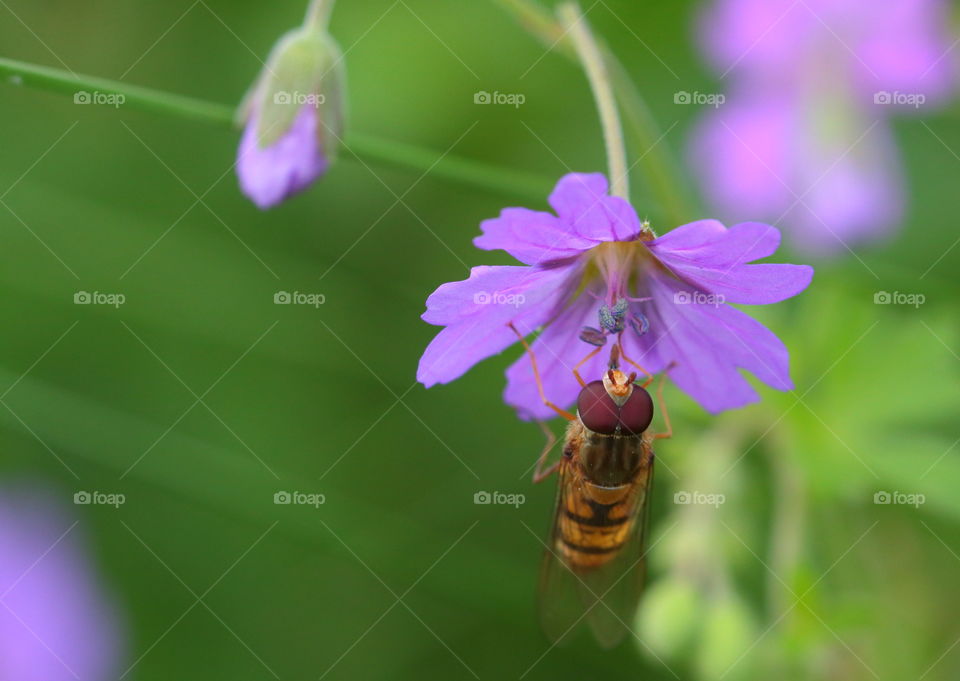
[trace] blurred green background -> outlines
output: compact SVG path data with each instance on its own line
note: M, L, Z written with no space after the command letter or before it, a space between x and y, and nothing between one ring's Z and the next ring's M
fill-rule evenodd
M503 370L518 352L487 361L453 384L425 391L414 379L418 357L436 330L419 320L426 296L440 283L465 278L468 266L511 262L471 247L480 222L509 204L543 208L550 185L564 172L605 170L600 131L586 82L574 64L546 51L494 3L371 0L337 4L331 29L347 53L352 129L542 176L541 204L354 159L349 152L321 184L265 214L241 197L231 170L239 134L216 126L119 108L75 105L69 97L2 86L0 192L2 311L9 328L0 339L2 452L2 475L47 479L69 504L77 490L123 493L125 506L78 508L104 579L127 615L130 679L690 678L955 679L959 675L960 450L957 446L958 367L956 187L960 181L960 130L955 109L895 122L912 197L906 227L893 244L819 267L811 290L776 310L756 312L791 347L796 392L783 395L761 388L764 403L711 419L676 390L667 390L678 434L657 450L663 465L655 492L650 587L636 641L602 652L585 636L553 649L538 630L534 598L539 560L554 497L552 482L533 488L528 472L543 442L536 426L519 422L501 400ZM2 55L229 104L238 102L278 36L301 21L303 3L7 0L0 12ZM699 60L690 30L697 4L604 0L587 15L632 73L676 152L698 110L673 104L676 90L714 92L718 86ZM522 108L474 105L475 91L525 94ZM922 293L921 308L873 304L876 291ZM274 305L279 290L324 294L321 307ZM478 490L524 494L520 507L474 505ZM124 294L122 307L73 304L77 291ZM277 491L324 494L322 507L273 504ZM682 490L725 495L720 508L673 503ZM883 491L925 495L923 506L873 503ZM657 224L658 208L636 175L634 203Z

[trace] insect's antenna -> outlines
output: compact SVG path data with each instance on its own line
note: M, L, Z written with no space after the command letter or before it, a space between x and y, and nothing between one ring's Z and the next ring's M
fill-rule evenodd
M612 384L615 386L617 385L615 374L613 369L609 369L611 370L608 370L608 376Z

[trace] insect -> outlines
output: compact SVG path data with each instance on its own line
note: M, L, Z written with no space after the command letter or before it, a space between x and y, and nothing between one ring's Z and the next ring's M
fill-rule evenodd
M548 441L533 473L536 483L559 471L558 492L552 527L542 561L539 589L539 608L542 627L549 638L558 643L585 620L601 646L614 647L631 629L632 618L642 592L645 575L645 544L650 496L654 471L653 441L673 435L669 417L662 403L662 377L657 392L667 431L653 434L649 429L654 413L653 399L646 389L654 378L624 354L619 337L611 349L608 369L602 379L586 383L577 370L602 348L597 348L572 370L581 387L575 416L545 398L535 356L524 338L520 338L530 358L542 400L568 421L561 459L544 469L547 457L556 439L542 423ZM647 380L638 383L636 372L626 376L620 369L621 358L644 373Z

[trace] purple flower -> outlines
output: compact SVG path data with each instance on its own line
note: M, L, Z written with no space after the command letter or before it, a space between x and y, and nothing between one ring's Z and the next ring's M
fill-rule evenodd
M345 118L343 98L344 78L341 50L325 29L330 5L314 3L304 25L284 35L275 46L243 107L245 129L238 152L237 169L241 190L262 209L269 208L304 189L325 173L339 145Z
M557 215L512 207L480 225L483 233L474 243L484 250L505 250L526 266L476 267L467 280L442 285L428 299L424 321L445 327L431 342L420 361L417 379L427 387L456 379L481 360L502 351L519 340L510 325L526 336L540 330L532 346L537 357L546 398L563 407L573 404L580 388L571 370L610 336L617 337L626 355L653 373L667 370L672 381L713 414L758 400L758 395L738 370L747 369L768 385L783 390L791 389L786 348L767 328L726 303L767 304L784 300L804 290L812 279L811 267L779 264L746 264L773 254L780 242L779 231L767 225L746 222L728 229L714 219L693 222L656 239L626 200L609 196L606 178L600 174L570 174L561 179L548 201ZM524 355L507 370L506 402L515 407L522 418L549 418L555 414L540 399L529 359ZM601 350L579 370L587 380L601 376L610 355Z
M904 201L899 156L886 120L871 121L853 111L840 112L833 118L834 132L817 129L799 93L749 92L744 88L728 95L725 105L706 114L695 128L691 141L690 165L700 181L711 207L726 220L755 215L789 227L790 240L807 252L829 255L861 243L880 240L893 233L903 217ZM820 115L832 115L825 107Z
M714 0L701 17L699 32L706 54L718 72L740 78L762 79L768 84L842 80L846 87L857 89L864 103L873 103L875 92L923 93L930 100L944 96L952 89L953 69L947 53L953 41L949 33L949 5L940 0L721 0Z
M102 591L78 537L79 532L51 500L36 492L0 489L0 681L102 681L116 676L120 659L120 634L113 605Z
M242 190L260 209L266 209L303 190L324 173L328 166L328 160L319 141L318 125L319 115L315 106L309 103L303 105L287 132L276 141L267 146L261 146L259 139L260 117L254 114L246 126L238 152L237 171Z
M716 211L726 218L759 217L788 225L791 238L807 250L829 253L891 234L903 215L903 194L899 160L887 120L893 113L929 107L944 100L954 88L954 69L947 55L951 42L946 3L936 0L800 0L715 0L700 21L701 43L715 70L732 83L725 104L704 115L692 139L690 161Z

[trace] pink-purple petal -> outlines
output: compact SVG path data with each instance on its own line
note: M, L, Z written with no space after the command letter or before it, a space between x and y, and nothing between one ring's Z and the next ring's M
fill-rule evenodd
M745 369L753 373L762 381L782 391L793 388L789 376L789 356L785 347L773 333L744 313L728 306L695 301L692 290L668 276L657 274L647 280L644 292L654 300L640 307L651 321L650 332L637 342L642 352L668 365L674 363L668 372L674 382L709 412L714 413L743 406L760 398L739 370ZM686 302L678 303L678 293L687 294Z
M780 240L778 229L758 223L743 223L728 230L716 221L707 220L680 227L650 243L649 249L673 274L705 292L721 296L720 301L747 304L770 304L792 297L806 288L812 279L813 271L809 266L782 264L747 264L752 260L769 255L776 250Z
M423 319L432 324L447 326L431 342L421 359L416 378L427 387L455 380L478 362L501 351L517 340L516 335L506 325L512 322L523 328L535 328L548 320L568 293L576 270L575 266L547 269L513 266L472 268L470 279L441 285L428 299Z
M304 189L323 174L328 166L328 160L319 142L317 127L320 115L312 104L305 104L300 110L287 132L269 147L260 147L258 134L259 118L255 113L248 121L238 150L237 171L241 189L260 209L267 209Z
M600 173L588 174L570 173L561 179L549 198L549 202L558 215L570 228L570 232L584 238L598 242L609 241L626 241L635 239L642 227L636 212L630 204L622 198L609 196L607 179Z
M504 250L521 262L530 265L539 265L575 257L598 244L596 240L570 233L569 227L560 219L548 213L534 211L523 208L507 208L496 218L486 220L481 223L482 235L473 240L476 247L486 250Z

